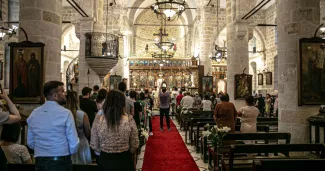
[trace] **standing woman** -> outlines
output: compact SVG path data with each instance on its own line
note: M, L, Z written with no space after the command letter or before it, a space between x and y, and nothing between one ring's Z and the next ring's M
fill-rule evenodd
M166 87L162 87L162 92L159 93L158 103L160 107L160 130L163 131L163 118L165 114L167 126L168 127L168 131L171 131L170 124L169 116L170 106L170 95L168 91L167 93Z
M257 131L256 126L257 122L257 118L259 114L259 109L254 106L254 97L252 96L247 96L245 99L246 106L241 108L240 109L238 113L238 117L240 117L241 122L241 126L240 131L243 133L256 133ZM255 141L245 141L245 143L252 143Z
M80 109L78 104L79 104L78 96L76 92L74 91L68 91L67 94L66 100L67 100L66 104L66 108L70 110L72 113L74 117L76 125L76 128L80 142L79 148L77 153L76 153L71 156L72 162L74 164L90 164L92 163L91 154L88 141L90 137L90 123L87 114L81 110Z
M227 94L223 94L220 99L221 99L221 103L217 104L214 111L214 119L217 123L218 127L222 127L226 126L230 128L232 128L231 129L230 133L234 133L235 131L236 118L237 112L233 103L229 102L229 95Z
M100 152L98 167L98 171L135 171L132 155L135 152L139 145L139 140L137 127L133 117L128 115L125 111L125 95L121 92L116 90L112 90L108 92L105 102L103 106L103 115L97 115L94 122L91 133L91 146L95 152Z
M267 94L266 97L265 110L267 118L268 117L270 117L270 113L271 103L271 95L269 94Z

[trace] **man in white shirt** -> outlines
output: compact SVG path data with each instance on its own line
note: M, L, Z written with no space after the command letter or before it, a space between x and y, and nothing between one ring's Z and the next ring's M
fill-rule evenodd
M27 120L28 126L28 130L27 143L30 148L34 150L35 164L35 169L38 171L72 171L72 162L70 156L78 151L79 145L79 140L75 124L74 118L70 110L63 107L66 101L66 96L63 83L58 81L51 81L44 84L43 93L47 101L41 106L33 110L33 111Z
M182 108L184 109L187 108L185 109L189 109L193 108L194 101L193 97L191 97L189 92L187 92L183 94L187 95L186 96L182 98L181 103Z

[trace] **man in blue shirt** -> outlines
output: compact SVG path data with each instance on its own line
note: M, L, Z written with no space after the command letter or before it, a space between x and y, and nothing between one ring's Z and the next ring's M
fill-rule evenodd
M74 119L71 111L61 106L66 103L66 95L64 91L64 83L57 81L51 81L44 84L43 93L47 100L43 105L33 110L33 111L27 120L28 126L28 130L27 143L30 148L34 150L35 163L36 170L41 171L72 171L72 162L70 156L78 151L79 143L79 139L76 130Z

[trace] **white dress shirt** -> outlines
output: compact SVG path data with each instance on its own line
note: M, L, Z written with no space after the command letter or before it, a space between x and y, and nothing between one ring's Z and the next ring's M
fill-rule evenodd
M28 126L28 130L27 143L30 148L34 149L35 157L61 156L65 156L73 154L78 151L79 144L79 140L78 135L76 129L75 122L71 111L63 107L54 101L46 101L46 103L39 107L33 110L33 111L27 120Z

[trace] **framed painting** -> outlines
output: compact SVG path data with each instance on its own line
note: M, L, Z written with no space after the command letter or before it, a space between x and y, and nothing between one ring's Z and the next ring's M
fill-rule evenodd
M260 73L258 75L258 85L263 85L263 75L264 74Z
M235 76L235 95L234 99L242 99L249 95L252 95L252 75L242 74L238 74L236 75Z
M266 85L272 85L272 72L267 72L265 73L266 79Z
M10 79L9 94L13 102L17 104L40 104L44 103L43 89L44 79L44 43L35 43L27 41L16 43L9 43L10 51Z
M213 77L211 76L206 76L202 77L202 91L203 93L208 92L213 92Z
M300 57L299 64L300 62L299 73L299 82L298 105L320 105L325 104L325 44L325 40L320 38L304 38L300 39Z
M118 75L111 75L109 81L109 90L110 90L118 89L118 85L121 81L122 83L122 77Z

